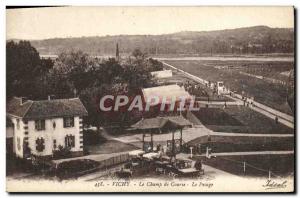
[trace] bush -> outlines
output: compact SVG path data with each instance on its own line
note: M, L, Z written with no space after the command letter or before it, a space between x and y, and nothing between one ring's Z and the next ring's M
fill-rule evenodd
M54 150L53 153L53 158L56 159L67 158L71 157L71 155L70 148L61 146L60 144L58 147L58 150Z
M56 175L61 178L67 178L77 176L81 174L81 172L91 170L95 168L99 165L99 163L93 160L85 159L81 159L79 160L75 160L63 162L60 164L59 165L57 170L56 171Z

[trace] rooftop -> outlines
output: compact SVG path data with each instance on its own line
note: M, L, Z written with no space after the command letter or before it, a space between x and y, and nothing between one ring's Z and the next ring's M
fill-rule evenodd
M192 123L187 120L181 116L170 116L166 117L159 117L143 119L131 126L132 128L139 129L159 129L164 127L168 122L177 127L180 128L187 126L192 126Z
M151 98L156 97L158 97L161 103L163 99L166 99L167 102L169 102L173 100L173 97L176 101L180 101L184 98L186 99L191 98L191 95L186 91L185 91L184 87L180 87L179 85L169 85L165 86L161 86L148 88L142 89L143 94L145 101L151 101Z
M28 100L22 102L22 98L15 97L9 101L7 105L7 113L8 115L22 118L27 119L36 119L56 117L73 116L86 116L88 113L86 109L79 98L61 99L42 100L38 101Z

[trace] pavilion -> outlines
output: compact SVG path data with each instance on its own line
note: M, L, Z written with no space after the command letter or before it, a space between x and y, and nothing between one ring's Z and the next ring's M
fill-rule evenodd
M143 150L147 152L148 151L153 151L153 134L155 133L172 132L172 144L171 151L172 149L172 154L175 154L175 140L174 136L176 131L180 130L180 149L181 151L183 141L182 140L182 132L183 128L188 127L192 127L192 123L184 118L183 116L168 116L166 117L159 117L143 119L131 126L132 129L135 130L141 131L143 134L142 142L143 144ZM150 142L145 142L145 138L150 136L151 139ZM151 149L147 150L146 145L147 147L146 143L150 143L150 148Z

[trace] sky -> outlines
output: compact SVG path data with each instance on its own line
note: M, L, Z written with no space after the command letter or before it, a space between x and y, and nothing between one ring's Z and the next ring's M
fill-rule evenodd
M122 35L120 34L134 35L153 34L151 35L164 34L185 31L204 31L228 29L261 25L272 27L289 28L293 28L294 24L294 18L293 7L217 7L66 7L44 8L6 9L6 39L15 39L38 40L42 39L91 36Z

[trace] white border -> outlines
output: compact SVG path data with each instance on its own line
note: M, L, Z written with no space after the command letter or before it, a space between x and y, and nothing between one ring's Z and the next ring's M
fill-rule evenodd
M2 156L1 154L2 159L0 165L1 170L0 191L0 197L7 197L10 195L5 192L5 150L5 114L6 110L5 108L6 104L5 97L5 44L6 37L5 28L5 6L9 5L11 6L24 5L86 5L115 6L119 5L128 6L155 6L155 5L159 6L174 5L172 6L203 5L242 5L246 6L255 5L259 6L268 5L279 6L294 5L296 9L300 7L300 0L245 0L241 1L237 0L208 0L204 1L188 0L146 0L142 1L136 0L127 0L126 2L121 0L102 0L101 2L94 0L53 0L49 1L31 0L12 0L6 1L2 0L0 3L0 30L2 39L0 40L1 44L0 53L0 63L1 61L0 70L0 77L1 81L0 86L0 104L1 114L0 118L1 128L1 136L0 141ZM299 27L299 21L297 15L295 19L296 23L296 26ZM297 81L297 93L299 93L299 85ZM295 43L298 47L299 39L297 37L297 43ZM297 70L298 79L299 77L299 67ZM297 57L299 57L299 50L297 50ZM299 123L299 116L297 116L297 123ZM64 195L54 195L57 197L61 197ZM297 136L297 143L299 139L299 133ZM299 178L297 173L298 182L296 183L299 184ZM33 196L28 194L26 197ZM96 195L99 196L108 196L106 195ZM167 195L170 197L175 195ZM298 98L297 103L298 105L299 100ZM159 195L152 195L156 197ZM199 195L202 196L208 196L206 195ZM297 11L299 16L299 9L298 11ZM67 196L73 196L72 194ZM141 196L140 194L135 196ZM296 189L298 189L298 184Z

